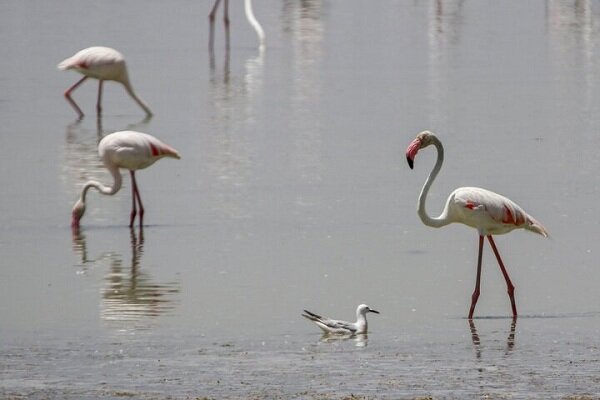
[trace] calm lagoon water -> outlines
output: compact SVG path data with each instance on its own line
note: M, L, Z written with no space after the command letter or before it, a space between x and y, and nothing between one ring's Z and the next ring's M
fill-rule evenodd
M255 13L268 35L265 52L258 51L256 37L244 18L242 4L231 4L231 44L226 52L222 24L217 25L214 54L208 53L208 13L213 2L183 1L176 7L167 2L11 1L0 3L0 26L4 55L0 68L0 133L3 157L0 179L0 397L5 398L382 398L594 399L600 397L600 310L598 234L600 91L600 1L326 1L256 0ZM430 214L439 213L448 194L458 186L481 186L500 192L518 202L550 230L549 240L521 231L496 238L515 285L520 318L513 324L502 276L488 247L484 253L482 292L473 325L466 318L474 283L477 246L476 232L458 225L437 230L423 226L415 213L417 195L435 159L434 151L422 151L412 172L406 164L404 150L419 130L433 129L446 145L446 162L427 200ZM97 156L97 142L103 135L126 128L149 132L180 150L182 160L163 160L137 175L146 208L144 230L127 228L131 197L128 178L117 196L91 195L80 233L70 232L70 210L85 180L111 181ZM105 84L103 118L95 118L96 83L86 83L73 94L87 116L80 121L61 95L79 76L55 69L59 61L90 45L109 45L125 53L134 87L156 113L149 121L117 84ZM352 320L356 306L364 301L382 312L369 318L369 337L324 341L317 328L299 316L303 309Z

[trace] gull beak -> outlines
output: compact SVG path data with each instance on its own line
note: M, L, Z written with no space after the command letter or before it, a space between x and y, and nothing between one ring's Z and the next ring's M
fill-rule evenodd
M376 313L376 314L380 314L380 312L376 310L372 309L369 309L369 312Z

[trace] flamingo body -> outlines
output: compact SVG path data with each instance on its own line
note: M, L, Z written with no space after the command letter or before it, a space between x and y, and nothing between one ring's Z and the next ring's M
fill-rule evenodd
M547 237L548 233L541 223L536 220L513 201L504 196L488 190L476 187L461 187L451 193L440 216L436 217L430 217L425 210L425 201L430 188L440 170L443 163L444 151L442 143L432 132L422 131L409 145L406 152L406 157L411 170L418 151L432 145L437 149L438 156L436 162L423 187L419 196L417 213L425 225L437 228L453 223L461 223L476 229L479 234L479 250L477 270L476 288L473 293L469 316L471 320L480 292L480 283L483 241L484 236L488 239L507 284L507 289L512 306L513 318L517 317L516 303L514 297L514 288L494 241L492 235L504 234L516 229L524 229Z
M104 164L114 178L113 186L106 186L99 182L91 180L84 185L80 197L75 204L72 211L72 228L78 228L86 206L86 196L89 189L93 187L105 195L114 195L121 189L122 179L119 169L126 169L130 171L132 182L132 194L133 200L129 226L133 226L138 205L141 227L144 210L135 177L135 171L149 167L161 158L168 157L180 159L179 153L172 147L164 143L155 137L145 133L134 131L120 131L108 135L101 140L98 147L98 153Z
M541 224L528 214L516 203L504 196L486 189L475 187L463 187L455 190L448 198L444 212L448 214L448 219L454 222L462 223L478 230L479 234L484 236L491 235L505 234L515 229L526 229L547 236Z
M121 53L114 49L108 47L94 46L82 50L58 64L58 70L74 70L85 76L82 79L66 90L64 94L66 99L73 107L79 115L79 117L83 117L83 113L79 107L71 97L71 93L82 83L88 78L98 79L99 83L97 106L97 110L100 115L101 111L102 85L104 81L114 81L122 83L128 93L140 106L149 117L153 114L144 101L135 94L130 82L124 57Z

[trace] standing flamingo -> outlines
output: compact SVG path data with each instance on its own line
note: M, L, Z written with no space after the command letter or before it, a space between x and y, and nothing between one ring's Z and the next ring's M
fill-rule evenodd
M120 131L108 135L100 141L98 151L101 159L113 177L114 181L112 186L106 186L99 182L91 180L84 185L80 197L72 209L72 228L78 229L80 220L85 212L85 201L88 190L93 187L105 195L114 195L120 190L122 183L122 177L119 171L120 168L128 169L132 180L132 208L129 227L132 227L137 213L136 202L139 207L139 224L143 225L144 210L135 177L135 170L144 169L164 157L169 157L180 159L179 153L173 148L148 134L134 131Z
M83 112L71 97L71 93L88 78L98 79L99 81L97 104L97 112L99 116L102 110L101 103L103 83L106 80L110 80L120 82L125 88L128 93L140 106L146 113L148 117L152 116L152 112L143 100L136 95L131 85L128 75L125 60L122 54L116 50L111 48L98 46L86 48L80 51L58 64L58 69L63 70L73 69L85 76L65 91L64 95L66 99L73 107L78 114L80 119L84 116Z
M507 233L515 229L522 228L542 235L547 238L548 234L544 227L515 203L506 197L485 189L474 187L464 187L456 189L448 198L444 209L439 217L433 218L427 215L425 208L426 197L431 186L442 166L444 154L444 150L441 142L432 132L422 131L409 145L406 152L407 161L412 170L415 157L420 149L433 145L437 148L437 160L420 193L418 203L418 214L424 224L433 227L438 228L454 222L462 223L478 230L479 236L479 248L476 283L468 318L472 320L475 307L480 294L480 284L482 257L482 251L485 235L487 237L507 284L508 293L512 307L513 318L517 318L517 311L514 296L514 286L510 279L492 236Z
M245 0L245 13L248 21L255 30L259 40L259 48L263 49L265 45L265 34L263 28L254 16L251 0ZM220 4L221 0L216 0L209 14L209 48L212 50L214 46L214 29L216 13ZM228 6L229 0L224 0L224 14L223 19L225 28L226 40L226 45L229 49L229 26L230 24L228 10Z

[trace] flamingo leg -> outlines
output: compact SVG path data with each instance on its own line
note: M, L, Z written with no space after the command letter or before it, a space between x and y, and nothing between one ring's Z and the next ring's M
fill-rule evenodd
M224 0L224 20L223 18L225 28L226 44L226 49L230 49L230 23L228 10L228 6L229 0Z
M135 189L136 185L134 171L130 169L130 173L132 184L132 209L130 215L130 221L129 228L133 227L134 221L135 218L137 214L136 197L136 191Z
M130 173L132 182L132 211L130 215L130 227L132 227L134 222L135 217L137 213L136 201L139 208L139 212L140 226L142 226L143 222L144 208L142 203L141 198L135 177L135 171L131 170L130 169Z
M514 293L515 287L511 281L500 255L493 239L491 235L488 235L487 237L490 244L496 257L501 270L504 277L506 281L507 286L507 290L511 303L512 310L513 314L513 318L517 318L517 312L516 305L514 297Z
M484 239L480 234L479 239L478 262L477 268L476 285L474 291L472 295L472 301L468 318L470 321L473 317L474 310L480 294L480 282L481 276L482 254Z
M215 0L215 2L209 14L209 49L213 50L214 44L214 32L215 18L217 10L221 0Z
M103 81L101 78L99 81L98 92L96 110L97 108L97 114L100 115L101 115L102 109L101 105L102 95L103 85Z
M79 86L89 77L85 76L82 78L64 92L64 95L66 99L71 105L75 110L77 112L80 119L84 116L84 114L80 108L71 97L71 93Z

